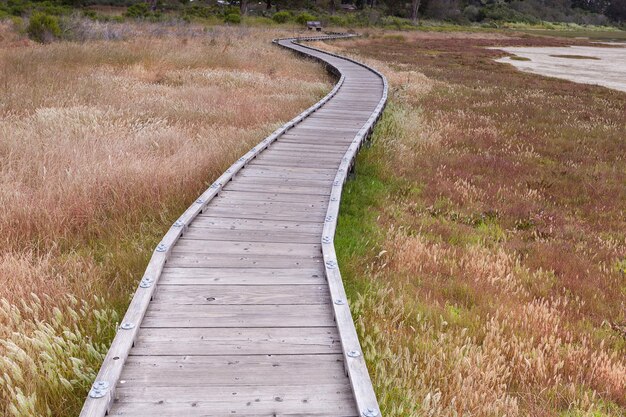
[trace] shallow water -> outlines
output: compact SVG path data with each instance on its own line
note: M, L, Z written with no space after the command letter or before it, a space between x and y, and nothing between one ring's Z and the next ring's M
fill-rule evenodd
M616 44L612 47L584 47L580 46L562 47L515 47L495 48L515 55L518 59L507 57L499 59L496 61L511 64L523 71L569 80L574 82L598 85L626 92L626 45Z

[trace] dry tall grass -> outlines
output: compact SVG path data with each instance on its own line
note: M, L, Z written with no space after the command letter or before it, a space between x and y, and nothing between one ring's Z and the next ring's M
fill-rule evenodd
M282 123L319 99L331 86L324 70L271 45L270 40L281 33L249 29L144 26L122 28L124 40L33 45L14 36L5 24L0 45L0 145L0 300L0 415L23 416L47 415L68 416L77 412L113 332L114 324L124 309L156 242L176 217L228 165Z
M376 132L373 147L360 154L355 183L348 183L337 244L351 297L353 311L385 416L623 416L626 409L626 268L626 225L624 215L626 170L624 164L626 128L624 113L626 94L524 74L492 61L499 53L481 46L562 43L558 40L473 34L404 33L400 36L380 36L323 46L368 61L389 76L392 100Z

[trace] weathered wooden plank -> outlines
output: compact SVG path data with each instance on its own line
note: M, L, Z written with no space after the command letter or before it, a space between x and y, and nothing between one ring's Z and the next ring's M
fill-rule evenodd
M311 150L307 151L297 150L277 150L273 152L271 158L265 158L268 159L275 159L280 160L288 158L298 160L298 161L304 159L308 161L314 161L324 163L334 163L340 160L341 156L340 151L336 152L324 152L320 149L318 150ZM314 157L308 157L307 154L310 153L317 155Z
M197 356L129 356L120 379L125 381L129 386L138 383L154 387L160 386L197 387L263 385L296 385L334 384L347 381L344 369L343 356L339 354L320 354L318 355L265 355Z
M330 145L337 145L347 141L353 140L354 136L352 133L340 132L321 132L313 130L314 131L299 131L283 135L275 142L275 145L286 143L306 143L306 141L311 139L318 140L325 139Z
M310 207L310 205L299 203L278 202L254 203L248 205L242 202L224 202L212 204L205 213L217 216L217 213L228 212L229 216L240 215L243 217L247 214L253 214L257 215L261 214L265 215L269 218L298 220L304 216L317 216L317 218L323 218L325 214L324 208L316 207Z
M297 268L291 269L283 268L279 269L269 268L240 269L236 268L187 268L165 267L160 280L163 285L220 285L224 284L237 285L275 285L279 284L296 285L318 285L326 283L322 265L315 268Z
M242 202L241 200L237 201L227 196L213 200L209 206L209 210L213 208L225 208L232 209L243 208L258 209L265 208L275 210L286 210L305 211L326 210L327 202L291 201L254 201L246 200ZM290 185L302 187L313 187L318 185L313 181L306 181L302 180L298 182L294 181L279 179L273 180L263 180L259 185L267 186L282 185ZM243 182L238 182L238 184L255 184L254 180ZM329 188L332 183L326 181L324 187Z
M251 166L247 170L239 175L239 178L246 177L265 177L270 178L277 177L282 178L305 179L332 180L335 175L329 170L325 173L313 173L309 171L304 171L300 172L296 171L290 171L259 166Z
M184 416L223 417L229 415L261 416L300 417L324 417L358 416L349 384L341 383L330 384L305 386L288 386L284 385L266 386L220 386L207 389L203 387L143 387L139 388L122 385L119 389L118 400L111 415L153 416L170 416L179 417Z
M207 215L198 216L193 225L194 228L204 227L214 229L224 229L235 230L239 229L250 230L292 231L316 233L321 233L323 225L315 222L295 221L286 220L266 219L232 218L218 217Z
M361 128L363 124L363 120L354 120L340 119L332 118L334 119L325 118L311 117L306 120L306 122L302 125L307 128L315 128L320 127L324 128L330 126L337 128L344 129L356 129L357 131Z
M320 195L328 195L329 187L322 187L314 186L310 187L302 186L282 185L264 186L253 184L241 184L237 182L232 182L224 187L225 190L234 191L247 191L258 192L281 193L299 194ZM271 166L271 163L267 164Z
M355 138L351 135L322 135L318 133L313 134L292 136L284 135L272 145L272 150L285 147L296 148L304 148L306 147L326 150L330 152L338 152L337 155L345 154L345 149L346 143L350 142Z
M299 220L305 217L311 222L319 222L324 218L325 214L324 210L312 209L295 209L288 211L274 211L271 207L263 208L256 208L252 207L248 208L243 208L231 209L227 207L214 207L209 210L206 213L213 216L232 217L240 218L243 217L247 218L266 219L293 220Z
M244 288L236 285L188 285L184 286L174 285L160 285L151 303L162 308L170 304L184 305L259 305L320 304L328 305L330 301L327 285L290 285L284 284L270 286L269 285L259 286L249 285Z
M136 340L133 352L133 356L148 355L269 355L290 354L294 355L307 354L341 354L341 345L336 327L332 327L268 328L224 328L154 329L143 329Z
M312 161L318 161L323 163L336 160L337 158L341 158L342 154L341 152L312 152L306 153L295 151L284 151L282 152L269 152L256 158L258 160L275 158L279 159L288 158L292 158L298 159L305 158ZM335 144L333 141L333 147Z
M187 267L191 268L196 267L257 268L296 268L301 267L310 268L321 264L322 260L320 256L314 257L302 257L292 258L279 255L252 255L210 254L197 254L193 253L185 254L179 252L171 254L168 258L167 265L177 267Z
M313 160L303 157L299 158L295 158L275 156L270 157L258 158L250 165L256 166L261 165L282 166L287 167L308 167L337 168L339 164L340 160L319 161Z
M311 167L295 166L293 167L272 167L271 170L277 173L283 173L291 175L303 173L312 175L319 174L331 175L334 177L336 174L336 169L332 168ZM268 168L254 166L255 158L241 173L242 175L253 170L268 170Z
M335 325L332 312L327 305L198 305L191 306L181 305L170 305L164 308L157 306L150 305L143 321L142 328L159 327L177 327L181 328L198 327L327 327Z
M296 143L281 143L277 144L272 148L272 152L314 152L331 154L337 156L341 156L341 154L345 153L347 146L342 144L303 144L295 142Z
M307 126L305 121L298 126L298 132L302 131L306 133L308 131L311 133L320 135L321 136L338 132L344 132L350 134L354 136L358 133L359 129L355 128L335 128L333 123L329 123L325 126L320 125L312 126Z
M248 191L244 192L228 190L223 190L217 200L224 198L230 201L254 201L297 202L303 202L322 203L327 204L329 197L322 195L315 195L297 194L293 193L289 194L280 193L252 192ZM203 215L198 216L200 219Z
M184 235L186 239L208 240L212 241L216 240L231 241L264 242L274 242L283 243L287 242L294 243L318 243L321 239L321 234L316 232L287 231L283 230L278 231L266 230L242 229L233 230L227 229L213 229L191 226ZM234 218L239 218L235 215Z
M243 242L221 241L201 241L182 238L177 242L176 246L172 249L171 253L225 254L230 254L243 255L247 254L254 255L266 255L279 254L289 256L301 256L308 257L321 255L321 244L289 243L263 242Z

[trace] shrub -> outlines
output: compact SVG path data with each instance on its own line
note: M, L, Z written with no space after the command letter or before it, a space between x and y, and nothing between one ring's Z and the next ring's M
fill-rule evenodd
M481 13L484 18L494 21L509 22L517 22L534 24L539 22L539 20L533 16L528 15L517 11L510 8L504 5L495 5L491 6L482 8Z
M148 3L137 3L128 7L125 13L125 16L133 18L144 18L148 16L150 12Z
M44 43L52 41L54 38L58 38L61 34L58 18L39 12L32 14L27 28L27 32L30 38L38 42Z
M226 8L225 8L223 12L224 16L231 14L235 14L240 15L240 8L238 7L230 6Z
M296 21L297 23L305 25L308 21L312 21L316 20L316 17L308 13L302 13L296 17Z
M469 5L463 10L463 14L465 18L472 22L475 22L480 20L482 16L480 11L479 8L473 5Z
M290 13L285 11L275 13L272 17L272 20L277 23L285 23L291 18L291 14Z
M182 13L184 17L190 18L195 17L205 19L212 17L215 13L215 11L209 7L197 5L193 5L184 9Z
M241 17L239 14L231 13L229 14L227 14L224 18L224 22L226 23L233 24L237 24L241 23Z
M414 27L413 24L410 20L393 16L387 16L383 18L382 17L381 22L384 27L388 27L400 30Z
M5 6L8 10L7 10L9 14L16 16L23 16L27 14L28 8L27 4L25 2L17 1L9 1L11 2L7 2Z
M17 16L13 16L10 20L15 31L21 34L25 34L25 28L24 21L21 17Z
M82 10L82 13L85 17L95 21L96 19L97 21L99 17L97 12L95 10L91 10L87 9L86 10Z

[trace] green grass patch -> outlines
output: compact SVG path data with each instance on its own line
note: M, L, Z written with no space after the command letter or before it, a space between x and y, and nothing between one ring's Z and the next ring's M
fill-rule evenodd
M386 185L380 176L380 168L374 159L375 149L365 149L359 154L353 179L346 184L343 191L338 228L335 241L339 261L342 266L342 272L348 298L353 299L357 293L364 289L365 280L359 278L355 261L364 257L368 257L380 252L380 246L384 233L377 224L377 218L380 206L385 201Z

